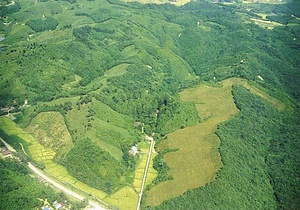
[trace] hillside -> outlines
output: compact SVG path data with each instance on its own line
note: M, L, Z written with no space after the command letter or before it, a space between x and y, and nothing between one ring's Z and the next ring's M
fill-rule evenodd
M0 135L21 151L20 142L30 157L42 166L47 173L70 186L77 188L84 196L104 200L111 208L136 209L145 165L149 146L146 135L153 136L156 142L149 169L146 189L142 201L142 208L170 209L175 207L197 209L228 209L269 208L292 209L298 207L299 188L299 141L297 137L299 125L297 118L299 112L300 74L300 5L298 1L264 1L260 3L236 1L179 1L138 2L111 0L46 0L32 1L18 0L13 2L0 0L0 104L1 110ZM133 156L128 151L137 146L139 153Z

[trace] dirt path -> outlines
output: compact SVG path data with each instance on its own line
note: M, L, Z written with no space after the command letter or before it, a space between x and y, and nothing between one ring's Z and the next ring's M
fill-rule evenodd
M151 156L154 146L154 138L152 137L146 136L146 139L151 141L150 147L149 150L148 157L145 168L143 178L140 192L139 197L137 208L137 210L141 209L140 208L140 206L143 194L144 187L146 180L148 170L150 161L151 160Z

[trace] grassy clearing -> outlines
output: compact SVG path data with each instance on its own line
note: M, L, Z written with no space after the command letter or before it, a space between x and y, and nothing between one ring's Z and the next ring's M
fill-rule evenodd
M256 23L254 24L260 25L258 26L264 27L271 30L275 27L278 26L283 26L283 24L277 22L265 20L255 19L256 18L252 18L250 19Z
M130 64L123 63L125 64L120 64L108 70L105 74L107 77L120 76L126 73L127 72L127 68Z
M64 84L63 87L64 89L68 90L78 85L78 84L82 78L78 75L75 74L74 76L74 80L72 82Z
M178 196L187 190L202 186L214 179L222 164L218 149L220 143L219 138L213 133L216 131L218 123L225 121L239 111L236 109L231 92L231 84L225 84L221 87L211 87L204 85L194 88L186 90L180 93L180 98L184 101L190 101L195 102L199 115L203 118L204 122L184 129L178 130L168 135L168 139L161 143L158 149L162 150L166 148L174 148L179 150L175 152L168 153L163 157L170 169L169 173L174 179L163 182L152 188L147 195L147 205L157 205L168 199Z
M159 144L159 151L168 148L180 149L178 151L168 153L163 157L170 169L169 173L174 179L160 183L151 189L147 195L147 205L159 205L164 201L180 195L189 189L191 189L203 186L215 178L217 172L222 165L221 159L218 150L220 144L220 140L215 134L218 124L227 120L239 112L235 105L231 92L233 84L240 84L246 87L253 93L267 100L275 107L280 110L284 109L285 105L281 102L271 97L257 88L253 87L245 80L235 78L231 78L221 82L218 87L212 87L205 85L201 85L195 88L185 90L180 93L181 100L196 103L197 110L202 119L202 123L179 130L169 134L168 139Z
M185 4L191 1L189 0L180 0L173 2L172 2L168 0L123 0L126 2L138 2L144 4L150 4L148 3L157 4L164 4L169 3L173 4L177 6L180 6Z
M266 100L270 103L277 109L281 111L285 109L286 107L286 105L277 99L272 97L266 93L254 86L249 84L248 81L242 79L236 78L230 78L223 81L223 84L227 83L232 85L234 84L238 84L242 85L248 89L254 94L257 95Z
M112 195L105 198L104 201L111 204L112 205L116 206L121 210L135 210L138 200L138 195L131 187L127 186L128 187L125 187L120 190Z
M31 133L38 141L40 143L46 147L51 148L55 151L60 154L65 154L72 148L73 144L71 136L64 122L63 116L58 112L42 112L35 117L31 122L31 124L27 127L27 131Z

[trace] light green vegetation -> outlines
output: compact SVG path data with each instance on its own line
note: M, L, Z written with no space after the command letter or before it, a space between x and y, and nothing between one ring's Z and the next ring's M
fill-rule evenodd
M107 195L105 193L92 187L85 184L79 181L70 175L66 168L61 165L54 162L53 159L56 153L53 149L47 148L42 145L31 135L22 129L18 127L14 122L9 119L5 117L0 117L0 127L3 132L9 136L17 135L19 138L27 143L28 150L27 154L31 156L33 160L38 162L42 164L45 168L44 170L51 176L55 178L60 182L68 185L77 187L79 189L79 192L90 193L97 197L101 199Z
M271 30L272 29L277 26L281 26L284 25L276 22L272 22L268 20L264 20L256 19L252 18L251 21L252 19L255 23L256 24L262 27L265 27Z
M58 156L57 159L60 159L61 156L69 152L69 151L73 146L72 138L64 122L63 116L58 112L42 112L35 117L31 122L31 124L27 127L27 131L33 135L37 139L40 144L46 147L51 148L55 151Z
M152 4L163 4L170 3L176 5L176 6L180 6L185 4L191 1L189 0L179 0L175 1L167 0L122 0L125 2L138 2L143 4L147 4L151 3Z
M173 183L178 195L186 191L197 191L216 177L216 172L222 164L217 149L220 144L215 134L217 124L226 120L236 112L228 104L233 104L230 90L231 84L241 84L268 101L277 108L290 114L299 107L299 1L291 1L285 4L261 4L255 3L243 4L240 0L215 3L199 0L177 7L182 1L173 2L169 4L144 4L114 0L94 0L36 1L16 0L15 5L0 6L0 35L6 38L0 42L0 108L16 107L16 121L20 127L38 131L36 135L49 137L53 132L52 145L54 137L61 138L68 132L67 142L72 142L72 146L61 149L64 154L55 145L51 148L38 144L33 136L25 132L9 137L18 149L21 142L29 156L43 162L51 173L81 187L99 198L108 198L113 205L124 209L135 208L146 153L137 158L129 157L128 151L136 142L142 150L147 148L142 140L142 130L149 135L155 134L157 155L153 156L153 167L158 170L157 175L151 165L147 181L149 193L165 183ZM279 197L277 203L292 203L293 194L298 192L294 188L288 193L278 180L286 180L286 173L281 170L276 171L271 183ZM181 206L192 209L208 209L212 206L208 203L200 208L198 204L187 199ZM184 181L181 168L186 169L194 179L181 187L178 183ZM256 24L252 19L259 20L273 22L271 31ZM261 179L257 188L243 180L247 190L252 193L265 186ZM223 150L221 141L221 160L232 151L225 146ZM220 197L220 191L213 187L211 198ZM146 209L147 199L155 199L155 194L143 198L142 203ZM245 153L246 159L267 157ZM223 137L224 141L233 138L235 131L231 132ZM195 161L201 153L206 154L201 163ZM242 138L253 137L251 128ZM61 124L61 135L52 131ZM237 198L236 206L240 209L243 199ZM57 119L48 118L49 113L56 113ZM223 180L229 179L233 175L231 170L227 174ZM289 168L299 163L293 158ZM245 122L255 122L243 115ZM267 189L265 196L273 201ZM240 151L253 151L245 146ZM201 164L207 168L207 173L200 168ZM22 107L26 99L30 106ZM192 144L182 141L189 138ZM287 135L287 139L293 139L293 135ZM183 162L189 160L193 166ZM235 186L234 191L239 192L239 188ZM6 115L5 108L0 113ZM295 170L291 174L300 174ZM281 161L273 158L276 163ZM184 158L178 158L180 153ZM216 208L221 208L218 202Z
M139 193L141 189L141 186L144 175L146 163L148 158L150 143L148 143L148 147L146 148L141 148L140 151L140 157L139 162L136 167L136 169L134 175L134 179L133 186L134 186L136 191ZM157 171L153 168L153 160L155 156L155 154L152 154L151 157L149 166L146 178L145 186L149 185L154 179L157 175Z
M138 200L138 196L137 194L132 187L131 187L128 186L121 189L115 193L105 198L104 201L111 204L111 205L119 207L122 210L132 210L136 209L137 202Z

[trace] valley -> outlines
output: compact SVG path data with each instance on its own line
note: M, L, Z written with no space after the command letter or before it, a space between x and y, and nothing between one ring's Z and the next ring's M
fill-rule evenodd
M143 1L137 2L113 0L47 0L31 1L19 0L11 2L0 0L0 136L16 150L12 155L20 158L21 163L4 157L1 164L9 167L2 170L6 180L13 188L4 187L7 199L0 200L6 210L15 203L16 196L29 189L14 186L26 186L25 179L29 182L32 171L28 171L28 164L61 186L78 194L74 204L74 209L82 209L93 201L102 203L103 208L127 210L138 209L297 209L299 193L299 116L299 86L300 6L298 1L205 1ZM42 201L49 197L50 203L66 196L55 187L48 190L47 184L36 183L38 187L18 204L20 209L42 208ZM40 188L48 192L37 199L34 193L40 193Z

